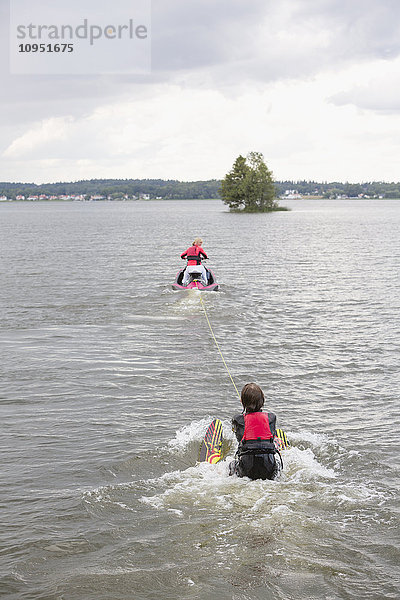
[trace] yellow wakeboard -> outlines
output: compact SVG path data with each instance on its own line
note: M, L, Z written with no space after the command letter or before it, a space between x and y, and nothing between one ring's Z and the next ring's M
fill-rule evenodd
M208 428L206 432L200 448L199 457L199 462L207 462L211 464L217 463L222 458L222 443L223 437L222 422L218 419L214 419Z
M290 442L289 442L285 433L282 429L277 429L276 431L276 435L274 439L275 447L276 445L277 450L282 451L280 450L288 449L290 446Z

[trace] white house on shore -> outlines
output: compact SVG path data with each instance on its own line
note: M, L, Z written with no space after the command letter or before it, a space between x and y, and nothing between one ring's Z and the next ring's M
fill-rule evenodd
M286 190L283 197L286 199L301 199L302 197L302 195L296 190Z

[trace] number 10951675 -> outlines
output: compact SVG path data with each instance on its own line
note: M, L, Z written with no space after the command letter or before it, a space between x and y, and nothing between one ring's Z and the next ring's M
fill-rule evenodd
M38 53L65 53L65 52L69 53L73 52L74 48L72 43L66 44L52 44L50 43L46 44L42 43L40 44L32 43L34 44L26 43L24 44L19 44L18 48L18 52Z

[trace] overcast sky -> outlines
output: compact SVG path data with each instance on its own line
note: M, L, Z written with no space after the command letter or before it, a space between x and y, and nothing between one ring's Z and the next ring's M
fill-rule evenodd
M0 0L1 42L0 181L46 182L98 178L156 178L190 180L220 178L230 169L235 158L252 150L262 152L276 179L311 179L319 181L400 181L400 0L152 0L152 70L150 75L132 76L44 76L10 75L8 61L9 0Z

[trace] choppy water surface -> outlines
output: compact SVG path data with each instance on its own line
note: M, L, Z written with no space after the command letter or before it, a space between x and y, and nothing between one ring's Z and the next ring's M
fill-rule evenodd
M399 597L398 507L400 283L400 201L301 201L291 201L292 211L263 215L230 215L220 202L52 203L9 203L0 205L1 401L1 595L8 599L50 600L257 599L390 599ZM227 466L235 448L229 421L240 405L209 332L197 292L173 292L169 286L181 264L179 256L197 234L202 236L222 291L202 296L219 343L239 389L247 381L257 381L294 446L284 454L285 470L279 481L254 482L227 476ZM211 417L223 419L227 457L219 465L196 464L199 444Z

